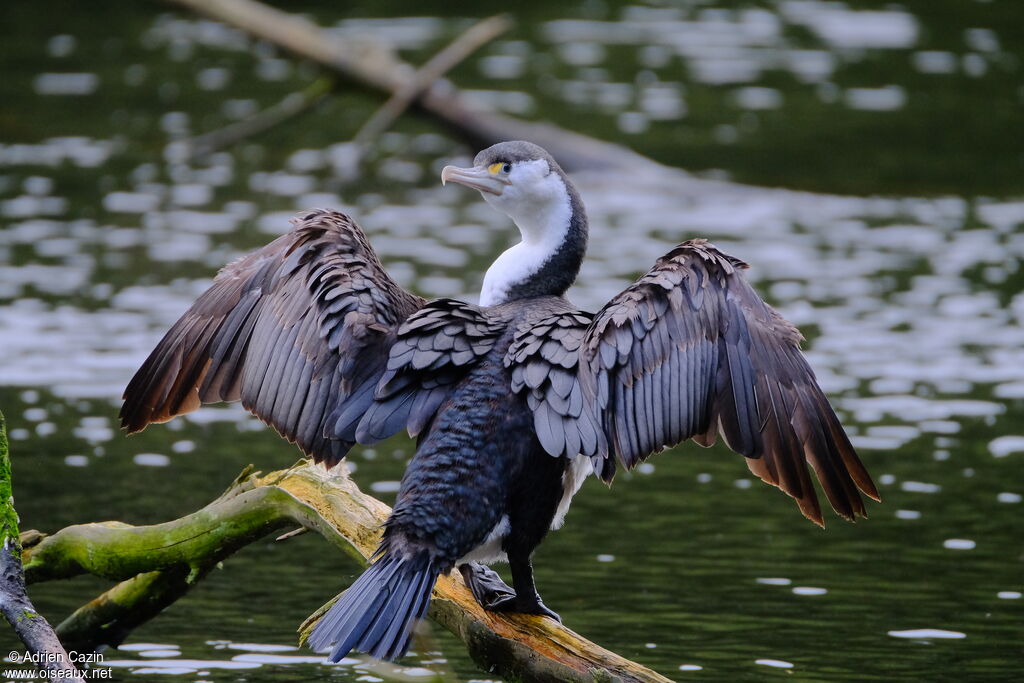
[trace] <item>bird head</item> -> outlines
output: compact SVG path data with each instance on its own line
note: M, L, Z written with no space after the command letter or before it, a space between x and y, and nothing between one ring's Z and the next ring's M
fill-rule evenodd
M468 168L445 166L441 175L442 184L451 181L478 190L488 204L512 218L527 241L539 240L550 230L562 231L574 208L573 191L563 171L547 151L537 145L523 141L511 141L496 144L483 150L476 155L473 166Z

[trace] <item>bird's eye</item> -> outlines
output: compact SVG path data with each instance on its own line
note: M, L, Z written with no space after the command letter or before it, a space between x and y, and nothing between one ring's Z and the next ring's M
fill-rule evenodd
M507 174L511 172L512 168L510 163L504 163L502 167L502 171Z

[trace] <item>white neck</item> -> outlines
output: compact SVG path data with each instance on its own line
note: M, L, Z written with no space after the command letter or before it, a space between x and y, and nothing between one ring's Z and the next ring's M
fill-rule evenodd
M546 262L555 255L565 240L569 230L572 210L568 195L559 179L562 189L561 195L526 207L527 211L519 211L512 217L522 236L522 241L503 252L486 272L480 296L480 305L485 306L497 305L505 302L511 288L537 273Z

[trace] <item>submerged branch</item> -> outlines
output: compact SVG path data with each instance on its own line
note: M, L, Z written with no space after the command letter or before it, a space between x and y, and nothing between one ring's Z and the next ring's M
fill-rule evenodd
M57 633L68 648L82 652L94 651L104 645L119 646L132 631L157 615L187 593L207 571L217 563L211 563L198 575L186 566L140 574L118 584L79 608L57 626Z
M136 527L114 522L73 526L46 537L24 551L26 574L33 582L89 573L123 582L81 608L60 626L68 641L93 644L120 642L131 629L150 618L186 592L207 570L236 550L276 529L297 524L321 534L329 542L365 563L379 542L382 525L391 508L361 491L342 467L329 471L308 463L266 475L241 476L224 495L191 515L164 524ZM489 672L515 679L563 681L668 681L656 673L604 649L551 620L533 616L496 614L481 609L456 571L438 580L429 616L463 640L474 659ZM302 626L302 639L316 623L319 612Z
M318 79L305 89L288 95L275 104L248 117L218 129L184 140L189 156L194 159L201 158L278 126L310 110L323 100L334 88L334 78L325 76Z
M394 92L390 97L357 132L353 139L361 153L375 139L389 128L409 107L414 101L449 71L464 60L481 46L511 28L511 20L505 15L497 15L478 22L426 62L410 79Z
M415 69L401 60L388 48L374 41L343 41L305 18L279 10L254 0L166 0L172 3L228 24L332 71L343 79L390 97L417 87ZM530 122L467 104L465 97L451 84L436 81L414 98L416 108L449 128L474 147L485 147L505 140L520 139L529 140L547 149L566 170L595 169L621 170L662 169L660 165L624 147L574 132L549 123Z

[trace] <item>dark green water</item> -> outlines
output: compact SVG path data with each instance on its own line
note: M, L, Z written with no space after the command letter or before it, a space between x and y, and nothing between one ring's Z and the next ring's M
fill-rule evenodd
M540 591L572 629L675 680L1014 680L1024 665L1024 534L1020 520L1024 478L1024 300L1019 260L1024 251L1023 8L1015 1L858 2L728 2L532 4L517 11L518 27L452 72L453 80L486 102L618 142L699 176L618 178L584 173L577 179L593 223L592 252L571 298L594 310L680 239L701 235L749 261L757 288L806 333L808 354L883 493L869 520L852 526L833 516L824 532L803 520L785 496L761 484L724 448L679 447L608 489L588 481L562 529L545 540L535 560ZM344 145L380 102L348 88L297 122L196 165L178 159L173 141L216 128L312 83L318 72L215 24L168 12L159 3L5 4L0 25L0 403L11 429L17 503L24 527L53 531L71 523L112 519L143 525L179 517L210 501L250 462L267 471L291 464L299 453L239 410L211 408L128 439L116 431L117 398L133 369L221 264L283 231L292 212L312 206L343 208L357 216L399 282L424 295L475 296L486 266L511 240L510 228L475 197L436 182L444 162L473 154L424 121L407 117L383 140L358 178L348 173ZM356 576L357 568L312 535L250 546L107 658L119 679L200 681L424 679L484 680L454 639L438 630L401 671L360 660L329 668L294 649L296 625ZM299 5L342 36L369 34L397 41L402 56L419 63L467 25L473 14L437 6L396 2ZM387 500L411 452L408 439L354 452L355 479ZM39 608L55 622L106 587L85 578L32 588Z

